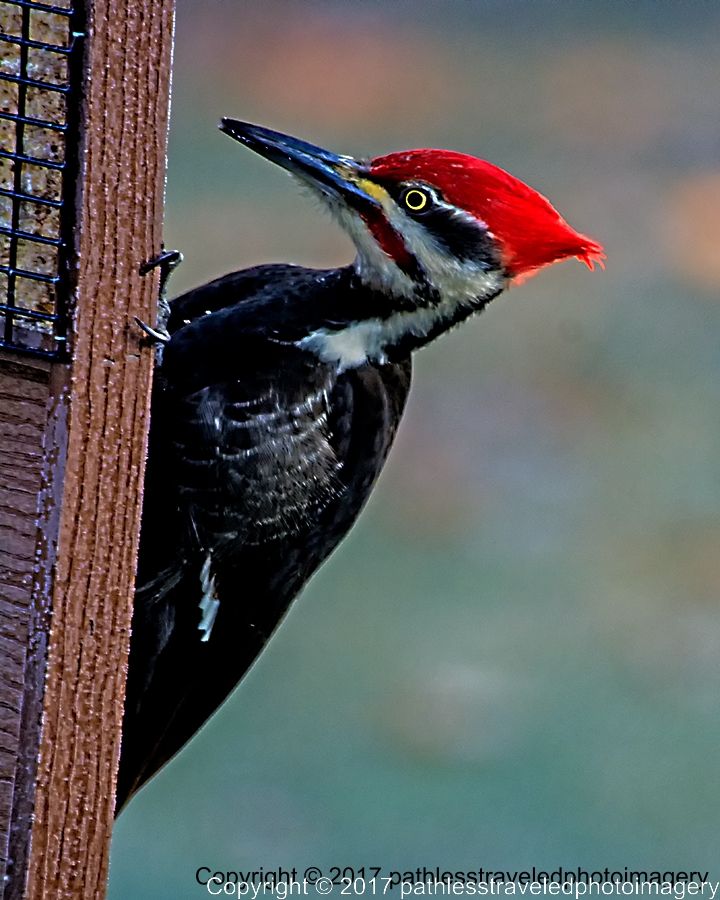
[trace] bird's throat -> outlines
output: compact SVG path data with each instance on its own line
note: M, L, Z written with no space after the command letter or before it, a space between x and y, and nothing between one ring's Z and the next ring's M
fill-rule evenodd
M370 318L366 320L350 323L340 329L320 328L299 341L297 345L302 349L314 353L321 361L336 366L340 372L369 363L383 364L409 354L480 310L503 289L504 285L499 279L493 290L478 297L455 295L440 299L438 303L396 312L385 318Z

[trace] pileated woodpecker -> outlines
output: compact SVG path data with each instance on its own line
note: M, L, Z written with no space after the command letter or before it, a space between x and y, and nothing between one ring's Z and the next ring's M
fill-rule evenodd
M577 257L590 266L605 259L601 245L572 229L541 194L492 164L460 153L425 149L394 153L368 162L337 155L284 134L236 120L223 119L222 131L287 170L320 197L356 244L357 256L353 264L328 271L289 265L266 265L229 274L170 301L162 331L148 330L164 343L155 381L118 788L118 809L192 737L242 678L305 583L351 527L372 490L398 428L409 389L412 352L485 307L514 280L564 258Z

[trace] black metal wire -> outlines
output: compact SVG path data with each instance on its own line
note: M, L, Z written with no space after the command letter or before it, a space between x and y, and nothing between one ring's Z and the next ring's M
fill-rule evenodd
M56 13L69 16L73 14L71 7L61 7L32 0L7 0L7 2L14 6L23 7L23 6L42 11ZM72 6L77 7L78 3L73 3Z
M62 133L66 132L67 128L64 124L55 123L49 120L45 120L4 112L0 112L0 119L44 128ZM27 87L26 82L20 82L20 89ZM0 75L0 80L7 80L1 74Z
M0 33L0 60L10 52L10 45L20 49L11 72L0 71L0 83L12 85L11 96L18 96L15 110L0 110L0 132L4 137L0 161L12 167L11 182L0 189L1 212L0 237L6 248L0 266L0 346L36 355L58 357L65 355L75 208L74 197L77 169L84 18L83 0L73 0L67 8L33 0L0 0L0 12L13 13L20 26L20 35ZM44 53L49 63L63 56L68 76L45 81L41 68ZM32 102L54 94L54 118L39 118ZM39 28L50 23L66 23L58 44L36 39L47 36ZM43 134L37 128L53 132L51 159L41 159ZM32 179L42 178L46 171L51 190L45 183L39 194L33 192ZM55 253L56 259L50 272L46 253ZM51 189L60 175L60 191ZM39 255L44 246L46 256L41 259Z

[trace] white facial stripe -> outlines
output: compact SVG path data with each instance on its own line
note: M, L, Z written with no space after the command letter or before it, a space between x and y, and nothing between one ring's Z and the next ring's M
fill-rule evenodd
M322 360L338 366L340 371L359 366L368 361L385 362L387 349L410 335L420 338L427 336L440 321L454 321L459 309L476 307L478 299L496 294L502 287L506 278L498 271L488 271L481 265L472 261L461 261L449 254L420 223L405 213L386 191L374 185L374 195L381 204L391 226L400 235L408 250L419 262L426 274L428 282L441 298L435 304L397 313L386 319L375 318L351 324L340 330L321 329L300 340L296 346L314 353ZM341 225L351 237L358 251L354 267L363 282L373 288L396 296L411 298L416 295L417 285L382 249L363 220L343 204L323 194L324 200ZM435 199L450 212L481 226L470 214Z
M380 246L365 223L355 211L349 208L333 193L298 173L290 173L294 178L320 200L350 237L355 245L358 255L354 263L355 269L363 282L373 288L397 297L412 297L415 292L415 282L405 274ZM374 195L379 201L382 195L389 196L383 189L376 185L372 185Z
M337 366L339 371L357 367L369 361L383 363L387 361L387 348L399 343L402 339L410 335L420 338L427 336L439 321L452 321L460 307L473 307L478 299L476 295L471 298L460 299L456 296L444 298L437 304L408 311L399 312L386 319L375 318L352 324L340 330L319 329L298 342L297 346L304 350L311 351L323 361ZM503 276L496 271L492 285L487 283L488 288L484 295L495 293L503 286Z
M497 272L489 272L480 264L470 261L461 261L450 255L422 225L404 212L389 196L383 207L391 226L401 235L408 250L419 261L427 276L427 280L438 292L444 300L455 300L460 303L484 296L496 289ZM436 203L456 216L474 224L479 228L483 224L467 213L440 201Z
M354 267L363 282L377 290L399 297L412 297L417 289L414 280L400 269L396 263L381 247L363 220L355 213L345 207L337 206L333 211L340 224L352 239L358 253Z

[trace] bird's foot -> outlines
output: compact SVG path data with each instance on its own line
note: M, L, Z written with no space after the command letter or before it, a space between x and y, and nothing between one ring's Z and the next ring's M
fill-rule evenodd
M158 327L154 328L146 324L135 316L135 320L140 327L155 343L162 344L169 342L170 336L166 328L166 323L169 316L169 307L165 297L168 280L173 271L183 260L182 252L173 250L167 251L163 248L162 252L156 257L142 264L139 270L141 276L145 276L156 268L160 268L159 294L157 319Z

